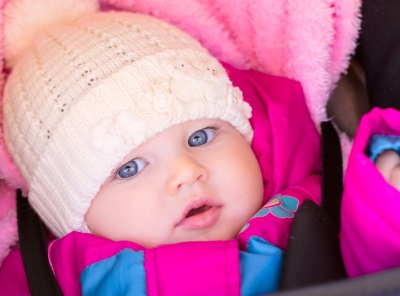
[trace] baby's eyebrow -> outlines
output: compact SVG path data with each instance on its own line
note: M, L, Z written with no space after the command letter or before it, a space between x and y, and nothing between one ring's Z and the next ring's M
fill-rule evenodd
M212 126L214 125L219 126L224 122L223 120L219 120L216 118L211 118L209 122L207 124L208 126Z

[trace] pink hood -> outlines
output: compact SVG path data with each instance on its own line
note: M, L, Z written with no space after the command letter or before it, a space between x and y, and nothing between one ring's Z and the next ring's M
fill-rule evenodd
M306 105L301 85L297 82L286 78L268 75L255 71L242 71L225 65L232 83L242 90L244 98L252 107L252 116L250 120L254 130L254 136L252 146L261 168L264 181L264 202L283 189L294 185L305 178L320 171L320 138Z

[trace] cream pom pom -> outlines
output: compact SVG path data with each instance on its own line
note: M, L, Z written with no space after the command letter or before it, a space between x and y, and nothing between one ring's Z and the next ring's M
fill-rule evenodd
M4 11L4 19L5 53L6 67L13 67L16 63L30 47L36 35L44 28L54 23L67 23L73 21L81 15L87 14L98 10L99 5L97 0L10 0L7 4Z

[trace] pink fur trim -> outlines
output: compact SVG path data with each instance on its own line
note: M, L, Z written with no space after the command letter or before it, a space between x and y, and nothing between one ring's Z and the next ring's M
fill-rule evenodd
M17 228L16 209L16 197L15 190L7 185L4 181L0 181L0 245L0 267L2 261L9 252L12 245L16 244L18 237Z
M333 43L333 48L331 58L332 62L331 73L334 82L338 81L339 77L347 67L349 63L349 58L353 51L357 41L358 34L354 34L359 30L361 23L361 0L336 0L335 3L335 39Z
M254 51L256 57L253 61L253 67L254 67L266 72L273 73L276 75L285 75L284 70L285 61L287 56L287 44L285 41L286 27L285 22L281 22L287 17L285 6L285 1L279 1L269 0L263 6L262 4L264 0L250 2L248 11L252 14L252 23L251 30L255 36L251 40L251 44L246 42L246 32L242 32L242 40L238 40L241 42L248 45L249 49Z
M9 181L11 186L16 187L22 187L26 189L26 184L24 179L20 173L18 169L13 162L12 159L7 150L4 143L4 139L2 123L2 114L3 110L2 105L2 96L1 94L0 101L0 179L5 179ZM4 71L4 35L5 34L1 33L0 38L0 66L2 70L0 74L0 93L3 93L6 75ZM4 32L4 15L3 13L5 4L9 1L3 0L0 5L1 12L0 15L0 32Z
M277 75L285 76L300 81L303 87L312 117L317 127L322 120L326 120L326 111L325 107L331 91L348 65L350 54L354 51L360 23L359 13L360 13L361 0L288 0L284 1L268 0L240 0L227 3L226 0L208 0L186 1L184 6L177 0L166 1L162 0L103 0L104 3L128 10L151 14L175 24L188 32L196 38L218 58L241 68L253 68Z

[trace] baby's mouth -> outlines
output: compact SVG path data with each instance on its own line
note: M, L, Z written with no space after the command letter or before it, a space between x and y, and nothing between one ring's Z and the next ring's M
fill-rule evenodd
M202 213L210 209L211 207L212 206L204 205L202 206L201 206L197 208L191 209L185 217L186 218L188 218Z
M181 227L187 230L195 230L205 228L214 225L217 221L220 215L222 206L214 203L210 199L206 198L200 198L202 199L193 200L186 208L180 220L176 225L177 227Z

